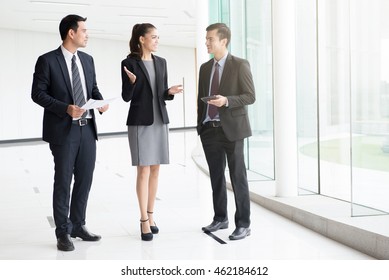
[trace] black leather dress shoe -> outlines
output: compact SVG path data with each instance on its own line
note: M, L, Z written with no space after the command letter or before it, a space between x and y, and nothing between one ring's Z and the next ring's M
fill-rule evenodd
M65 251L72 251L75 249L72 241L69 234L65 234L60 236L57 238L57 246L58 250Z
M203 231L206 232L212 232L216 231L220 229L227 229L229 224L228 220L226 220L221 222L219 221L214 221L209 225L202 228Z
M229 237L230 240L236 240L243 239L251 234L251 230L250 228L238 227L234 230L234 231Z
M98 241L102 238L100 237L102 236L94 234L89 232L85 226L81 226L81 228L77 231L71 233L71 237L74 238L78 237L82 239L84 241Z

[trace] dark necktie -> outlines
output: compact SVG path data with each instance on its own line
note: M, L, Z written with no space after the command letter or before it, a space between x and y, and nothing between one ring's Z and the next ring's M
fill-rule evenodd
M71 67L72 69L72 76L73 88L73 92L74 104L80 107L81 107L86 103L82 87L79 71L76 62L76 56L74 55L73 54ZM83 119L86 116L87 112L85 112L82 116Z
M216 62L214 66L214 72L213 77L211 83L211 88L210 95L218 95L219 93L219 64ZM218 112L218 108L217 107L213 105L209 105L208 110L208 114L211 119L214 119L216 116Z

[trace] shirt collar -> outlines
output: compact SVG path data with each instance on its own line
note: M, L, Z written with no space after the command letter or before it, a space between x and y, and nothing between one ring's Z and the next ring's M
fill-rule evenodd
M219 61L216 61L214 58L214 64L217 62L219 64L220 68L224 68L225 63L228 55L228 51Z
M76 56L78 60L78 55L77 50L74 54L69 51L62 45L61 46L61 50L66 60L70 60L70 62L73 56L73 55L77 55Z

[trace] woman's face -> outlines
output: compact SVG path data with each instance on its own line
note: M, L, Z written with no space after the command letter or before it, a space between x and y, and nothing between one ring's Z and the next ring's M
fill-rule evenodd
M151 52L153 52L157 51L158 47L159 37L157 29L150 29L148 33L145 34L145 36L141 36L140 39L140 40L143 50Z

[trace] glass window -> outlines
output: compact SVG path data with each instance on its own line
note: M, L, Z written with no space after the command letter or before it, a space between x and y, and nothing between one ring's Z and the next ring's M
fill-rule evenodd
M253 136L248 138L245 143L246 153L245 153L248 172L248 178L250 181L261 180L274 180L274 174L273 125L273 98L272 75L272 51L271 28L271 0L244 0L236 1L225 0L219 1L215 0L210 2L212 9L218 7L220 14L219 20L214 18L216 13L211 12L210 19L213 22L220 21L225 23L231 28L231 42L229 46L229 51L234 55L247 59L250 63L256 90L256 102L252 105L248 106L249 110L250 120Z
M320 194L351 202L352 216L389 213L389 47L389 2L385 0L296 0L296 64L297 106L299 194ZM231 53L249 60L253 74L256 90L256 103L248 107L253 134L246 142L246 157L250 181L274 179L273 116L271 0L216 0L211 2L218 6L218 20L227 23L232 29Z
M388 16L389 10L389 2L385 0L355 0L350 2L350 52L351 98L351 151L353 216L380 214L389 211L389 88L389 20Z
M338 198L343 200L350 201L351 192L350 159L350 71L349 48L350 44L349 37L349 1L326 0L324 1L318 1L318 77L319 81L318 94L319 110L318 114L319 120L319 135L320 139L319 144L320 166L320 194Z
M245 43L245 54L250 63L256 90L256 101L253 105L249 106L250 121L253 133L252 137L248 138L248 169L251 171L253 180L265 180L274 179L274 166L273 109L272 46L271 0L246 0L245 14L246 14L244 22L246 38L240 41Z
M351 202L351 216L381 214L389 212L388 194L389 168L389 68L389 21L387 15L389 11L389 3L384 0L358 0L352 1L322 0L296 0L296 41L298 112L299 172L299 187L305 191L324 195Z

